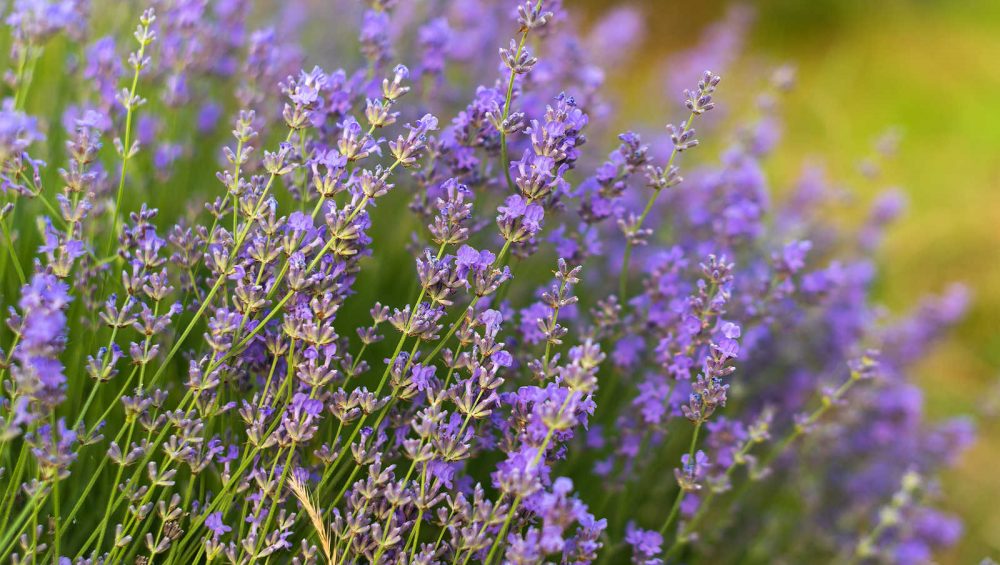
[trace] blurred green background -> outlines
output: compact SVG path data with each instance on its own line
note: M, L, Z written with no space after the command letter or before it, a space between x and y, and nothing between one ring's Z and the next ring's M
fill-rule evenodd
M892 227L880 254L879 300L895 313L901 313L928 292L941 291L950 281L964 281L975 294L970 314L958 329L919 368L918 378L926 392L928 414L933 418L959 414L976 414L981 438L944 481L944 506L961 515L967 527L962 543L948 554L939 556L941 563L976 563L986 555L1000 560L1000 320L1000 0L763 0L748 3L757 12L737 74L762 63L792 63L798 70L797 86L782 105L786 134L768 166L776 187L787 186L799 174L804 161L823 160L832 179L844 183L860 201L888 185L900 186L910 200L906 215ZM631 123L664 107L650 92L664 92L662 56L695 45L706 26L722 18L731 3L723 0L676 1L575 0L590 23L611 7L630 4L643 10L648 32L635 62L610 74L608 80L629 102L618 110ZM896 159L886 165L879 183L866 182L857 170L860 160L871 153L873 141L890 126L897 126L903 135Z

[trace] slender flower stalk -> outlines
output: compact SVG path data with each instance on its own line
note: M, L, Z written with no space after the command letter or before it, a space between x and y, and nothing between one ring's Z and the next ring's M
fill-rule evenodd
M662 169L650 166L648 173L652 191L643 210L637 219L632 219L622 227L627 237L619 279L619 295L621 303L628 303L627 288L632 250L637 242L642 243L644 235L643 228L646 219L652 210L658 197L663 190L680 184L684 180L679 174L679 169L674 163L679 154L698 145L693 126L695 118L713 109L715 105L711 97L722 78L706 70L695 91L685 91L685 105L690 112L686 120L679 129L671 124L667 128L671 135L672 148L666 164Z
M117 99L126 111L124 131L122 138L116 138L115 145L121 161L121 167L119 171L119 181L112 213L112 223L105 255L110 255L118 231L119 219L129 161L139 152L139 146L132 138L132 131L137 109L145 104L146 100L138 95L139 78L143 70L150 65L151 60L146 51L156 38L156 33L151 28L156 19L154 10L150 7L141 16L134 36L139 48L130 54L128 62L133 70L133 74L130 86L127 90L123 90Z

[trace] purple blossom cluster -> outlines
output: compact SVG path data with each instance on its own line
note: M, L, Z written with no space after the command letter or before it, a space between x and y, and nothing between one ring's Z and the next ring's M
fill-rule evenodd
M16 0L5 16L11 46L0 122L0 283L7 324L0 336L0 561L74 563L533 563L807 561L922 563L960 536L961 522L936 508L938 475L972 439L967 421L928 422L910 368L963 312L967 296L958 286L897 320L870 300L876 243L899 207L896 196L877 201L862 229L839 230L825 211L841 194L820 170L810 169L778 200L762 165L780 138L778 103L792 76L782 67L761 85L748 117L718 120L726 85L717 73L737 57L750 14L735 10L683 61L675 124L620 132L601 68L629 58L642 16L620 8L585 34L560 0L336 1L339 18L352 18L355 38L334 37L341 57L306 56L294 25L307 3L288 2L267 28L253 29L246 0L156 0L134 18L135 33L95 34L107 24L88 0ZM54 109L41 92L39 64L56 65L66 91ZM728 142L704 151L700 133Z

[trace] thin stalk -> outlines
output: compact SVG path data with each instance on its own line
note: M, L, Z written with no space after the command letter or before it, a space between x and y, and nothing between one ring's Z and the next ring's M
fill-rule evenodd
M106 506L104 516L100 524L98 537L96 541L98 549L106 534L112 512L117 503L111 504L117 497L110 497ZM127 438L123 448L123 452L127 453L130 441L135 428L135 422L133 418L128 427ZM121 465L120 464L114 481L111 486L113 494L118 487L126 465ZM84 549L87 549L85 544Z
M488 565L492 562L494 556L501 546L514 516L522 500L522 496L516 496L514 500L499 533L494 539L492 546L483 564ZM532 467L537 466L546 451L547 447L555 433L555 427L550 427L539 449L532 462ZM575 393L571 390L566 396L556 416L557 421L569 404ZM472 554L470 552L463 561L463 565L467 563Z
M427 357L424 362L429 363L436 357L465 320L466 316L473 310L482 297L476 296L470 303L449 329L445 336L440 340L438 344ZM510 249L512 242L508 238L492 265L499 265Z
M630 260L634 243L631 237L626 240L626 245L623 257L623 264L620 275L619 282L619 295L620 302L623 306L627 304L627 288ZM654 204L661 191L658 189L653 191L634 229L638 232L642 227ZM675 160L680 151L676 144L672 150L664 170L669 174ZM689 131L696 115L693 111L689 116L683 127L682 134Z
M670 511L660 530L661 535L665 534L669 529L679 512L680 506L687 492L683 487L678 490ZM688 452L688 464L694 465L694 457L700 430L704 421L700 417L695 426Z
M4 538L0 538L0 561L5 561L9 552L15 547L18 534L23 526L19 526L20 523L27 520L29 513L33 513L37 511L38 505L38 498L40 495L40 489L27 501L21 511L11 524L13 526L5 531Z
M500 154L501 166L509 189L513 192L517 193L517 188L511 176L510 171L507 141L507 135L503 128L500 128ZM510 68L510 76L507 87L503 109L503 114L500 121L502 123L509 119L514 87L516 78L516 73ZM515 60L520 59L526 44L529 31L529 28L524 28L521 32L521 36L519 40L515 55ZM538 0L534 10L540 9L543 0Z
M22 286L26 283L26 278L24 270L16 253L13 240L5 217L0 223L7 249L19 281ZM0 277L2 277L2 272L0 272Z
M53 548L57 559L61 556L60 549L62 528L61 519L61 513L60 494L59 487L60 479L58 469L52 479L53 525ZM53 450L57 452L59 443L57 422L54 410L50 415L50 422L53 446ZM59 453L53 453L54 459Z
M860 373L852 370L850 377L831 394L821 398L820 406L815 409L804 421L795 424L787 436L762 460L760 468L765 469L769 468L777 458L781 456L797 439L804 435L806 431L826 414L862 377ZM678 553L701 518L696 514L695 518L685 529L682 535L678 535L667 553L668 558ZM735 509L739 501L748 493L753 481L746 481L731 499L730 507ZM707 505L703 502L702 506L707 512ZM712 499L708 498L706 502Z
M128 163L132 157L131 136L135 110L138 106L136 95L146 48L149 43L145 38L149 32L149 23L143 23L143 39L138 40L140 44L133 68L134 72L129 93L128 107L126 111L126 120L124 134L122 141L122 164L120 170L120 175L113 212L112 224L106 249L105 255L110 255L113 248L118 228L121 204L124 193L124 187Z
M665 561L668 562L674 557L690 534L695 531L707 514L713 501L721 493L712 489L701 502L698 509L692 519L686 523L666 552ZM737 468L745 463L745 458L751 449L759 441L750 436L743 444L724 473L723 484L728 484Z

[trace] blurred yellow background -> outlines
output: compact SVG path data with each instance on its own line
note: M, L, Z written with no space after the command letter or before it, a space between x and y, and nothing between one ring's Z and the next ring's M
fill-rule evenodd
M881 252L878 297L892 312L901 313L927 293L940 291L952 281L964 281L973 291L974 300L968 318L919 368L918 377L925 389L930 417L975 414L981 438L944 481L944 506L964 517L965 538L950 554L939 556L941 563L978 563L984 556L1000 559L1000 315L1000 0L765 0L750 3L756 14L743 60L793 64L798 70L797 86L781 108L786 125L784 138L769 166L776 185L786 185L797 176L805 159L822 158L833 180L845 182L859 199L869 199L877 189L895 185L905 190L909 203L906 214L890 231ZM693 46L706 26L722 18L731 3L723 0L676 1L567 0L567 4L580 5L590 22L613 6L632 5L643 9L648 33L635 63L608 76L610 84L632 102L619 109L629 124L664 107L648 94L663 90L663 55ZM886 165L879 183L865 182L858 172L858 161L871 153L873 141L890 126L897 126L903 135L896 159Z

